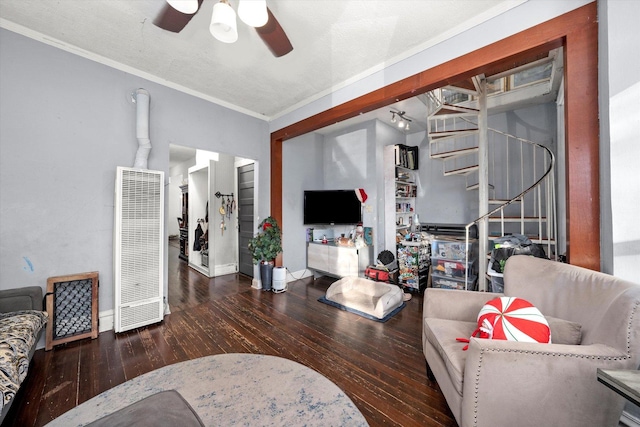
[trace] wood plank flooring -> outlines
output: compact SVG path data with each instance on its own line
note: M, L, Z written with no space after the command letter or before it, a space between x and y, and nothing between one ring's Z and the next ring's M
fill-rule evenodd
M163 366L208 355L237 352L269 354L297 361L321 373L338 385L354 402L371 426L389 425L406 426L457 426L436 383L428 380L421 345L420 317L422 308L422 297L416 294L402 311L386 323L374 322L318 302L333 280L326 278L300 280L289 284L288 292L277 294L252 289L250 278L235 274L209 279L187 267L187 263L178 259L176 247L169 246L169 303L172 313L158 324L119 334L108 330L94 340L87 339L58 346L48 352L37 350L27 377L20 390L3 426L40 426L98 394L127 380Z

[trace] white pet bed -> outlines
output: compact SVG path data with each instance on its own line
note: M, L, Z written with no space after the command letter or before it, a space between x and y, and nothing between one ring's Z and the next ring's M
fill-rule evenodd
M365 278L355 277L345 277L332 284L327 290L325 297L327 300L345 307L352 310L358 311L379 319L383 319L392 312L403 305L403 291L397 286L382 282L373 281Z

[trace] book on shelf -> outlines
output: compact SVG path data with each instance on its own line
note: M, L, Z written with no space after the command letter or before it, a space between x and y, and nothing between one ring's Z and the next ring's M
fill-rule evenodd
M397 144L394 148L395 154L395 161L396 165L402 167L415 170L418 169L418 147L412 147L401 144Z

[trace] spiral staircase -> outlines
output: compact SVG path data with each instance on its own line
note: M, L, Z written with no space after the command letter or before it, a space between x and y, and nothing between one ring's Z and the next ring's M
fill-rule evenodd
M557 234L554 171L554 155L548 148L539 143L514 136L487 126L487 93L494 89L481 75L468 80L466 85L448 86L427 93L423 100L428 109L427 128L430 158L442 160L444 176L460 175L465 177L467 191L478 191L478 217L466 225L466 238L469 242L469 229L477 224L479 253L490 255L492 239L514 233L524 235L534 243L540 244L551 259L556 257L556 238ZM488 263L481 255L478 270L478 278L486 277ZM487 280L479 280L478 290L486 291Z

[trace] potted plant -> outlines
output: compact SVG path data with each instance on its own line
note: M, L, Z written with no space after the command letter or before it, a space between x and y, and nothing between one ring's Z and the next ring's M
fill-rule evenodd
M281 230L276 221L273 217L269 216L262 221L258 226L259 233L249 241L248 248L252 256L253 264L260 264L260 276L263 290L271 290L272 280L272 271L275 263L275 259L282 250L281 241Z

